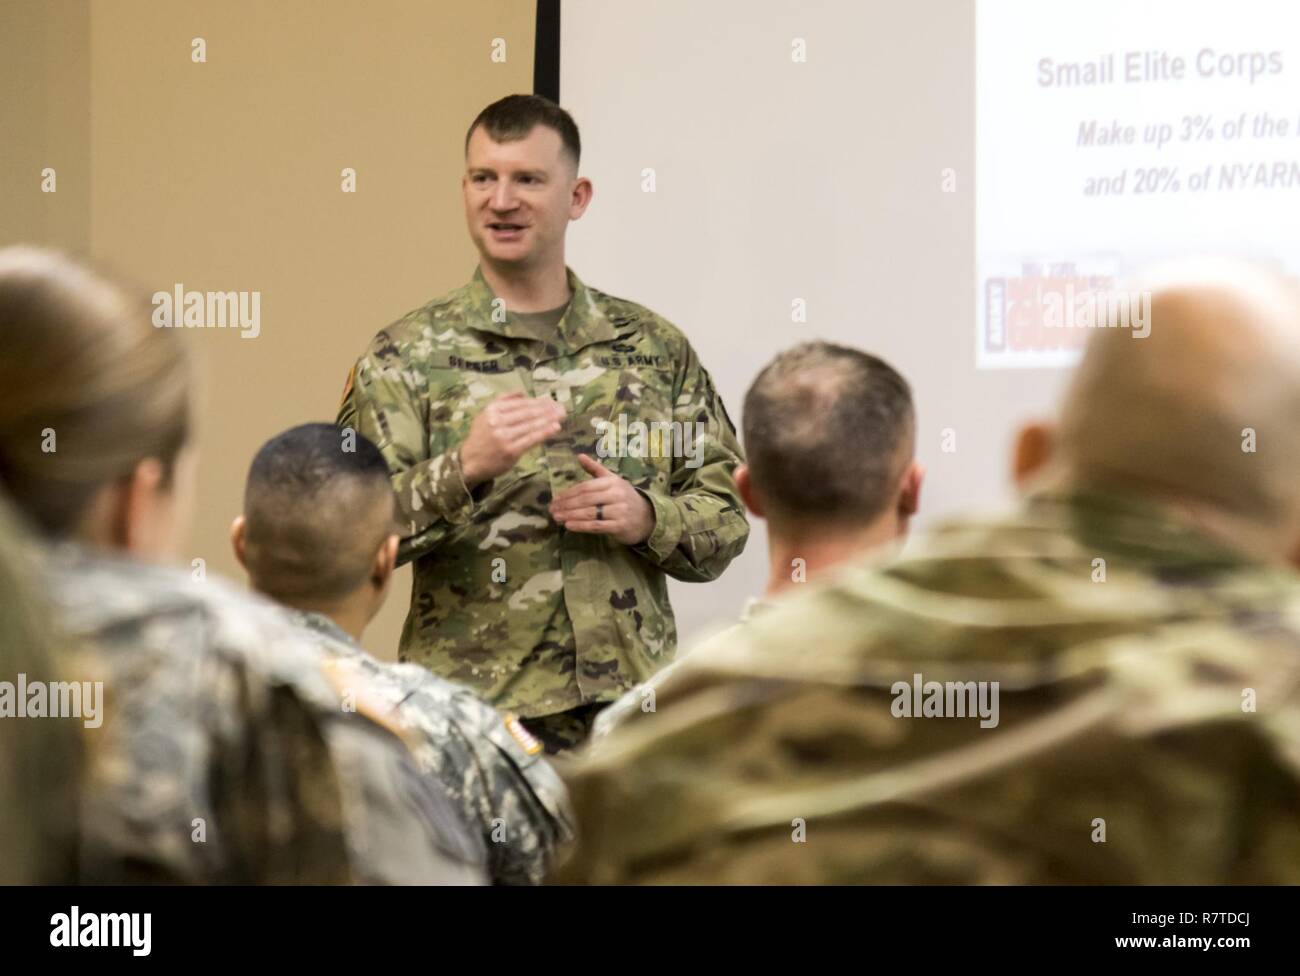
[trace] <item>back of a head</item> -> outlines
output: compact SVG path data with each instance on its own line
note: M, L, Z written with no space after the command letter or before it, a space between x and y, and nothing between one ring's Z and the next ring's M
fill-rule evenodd
M879 358L855 349L819 341L804 343L777 356L752 383L744 401L743 436L751 482L769 520L776 525L800 528L863 526L880 515L889 505L914 451L915 427L914 410L909 386L900 374Z
M325 423L299 425L274 437L261 448L252 462L246 485L244 505L244 560L255 588L287 606L320 607L341 600L366 582L378 548L396 529L396 502L383 456L372 442L356 431Z
M1201 259L1179 261L1154 270L1129 294L1131 301L1149 301L1149 329L1145 337L1124 328L1102 328L1092 337L1062 408L1058 454L1062 476L1072 483L1185 505L1210 524L1222 521L1246 548L1289 546L1300 540L1300 292L1294 282L1257 267L1232 260ZM1112 321L1123 307L1112 304Z
M16 504L41 531L50 536L73 536L86 507L99 488L128 475L145 458L158 458L168 473L188 438L190 422L189 368L182 344L172 330L154 328L148 299L131 297L108 279L56 252L23 246L0 249L0 340L6 351L0 359L0 480Z

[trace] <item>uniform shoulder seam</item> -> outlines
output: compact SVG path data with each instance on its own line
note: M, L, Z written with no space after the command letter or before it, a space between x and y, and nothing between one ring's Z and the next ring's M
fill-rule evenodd
M365 355L373 355L382 348L393 347L400 349L419 339L419 330L431 322L436 311L454 305L463 295L465 285L429 301L409 311L384 327L378 330L367 347Z

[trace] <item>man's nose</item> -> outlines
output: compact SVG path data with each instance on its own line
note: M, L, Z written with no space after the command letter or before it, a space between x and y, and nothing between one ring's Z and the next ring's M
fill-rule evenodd
M512 187L509 181L499 180L494 189L490 202L492 209L496 211L509 211L514 209L518 202Z

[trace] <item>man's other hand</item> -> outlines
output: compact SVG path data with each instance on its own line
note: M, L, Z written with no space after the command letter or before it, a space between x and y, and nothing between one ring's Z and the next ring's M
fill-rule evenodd
M591 480L567 489L556 496L550 506L551 515L556 522L571 531L611 535L625 545L637 545L647 540L655 527L654 509L643 495L627 481L604 467L592 457L579 453L578 459L583 468L593 476Z

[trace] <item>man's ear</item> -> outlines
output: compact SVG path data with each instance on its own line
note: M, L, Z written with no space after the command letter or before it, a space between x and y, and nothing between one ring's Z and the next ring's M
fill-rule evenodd
M246 533L246 518L241 514L234 519L230 526L230 539L233 551L239 564L247 571L247 564L245 555Z
M396 534L391 534L384 539L377 551L372 565L371 584L378 593L383 594L389 585L395 571L400 537Z
M1052 457L1055 437L1055 427L1050 422L1036 421L1023 425L1017 435L1013 455L1013 479L1018 488L1025 489L1045 468Z
M897 506L897 510L900 521L904 521L915 515L919 510L922 484L924 480L925 468L919 461L913 460L905 471L900 484Z
M582 217L589 205L594 194L594 188L592 182L587 177L579 177L576 181L572 191L570 207L570 220L576 220Z
M764 517L762 506L755 493L747 464L741 464L735 470L733 476L738 493L749 512L758 517Z

